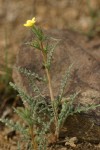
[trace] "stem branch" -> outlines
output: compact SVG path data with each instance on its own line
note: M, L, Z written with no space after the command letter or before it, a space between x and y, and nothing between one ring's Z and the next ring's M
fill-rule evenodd
M35 134L34 136L33 126L30 126L30 133L32 141L32 146L34 150L37 150L38 148L38 146L35 140Z
M55 135L58 140L59 135L58 122L58 112L56 107L54 103L54 97L52 88L51 79L50 73L49 69L45 66L45 69L48 81L48 84L50 95L51 100L54 113L55 123L56 130L55 131ZM44 51L43 43L41 41L40 46L41 44L41 49L44 63L45 65L47 62L47 55Z

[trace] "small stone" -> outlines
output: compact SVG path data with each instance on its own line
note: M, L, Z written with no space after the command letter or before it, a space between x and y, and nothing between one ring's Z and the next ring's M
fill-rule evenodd
M76 144L78 140L77 137L73 137L69 139L68 139L66 143L64 144L67 145L68 145L72 147L76 147Z

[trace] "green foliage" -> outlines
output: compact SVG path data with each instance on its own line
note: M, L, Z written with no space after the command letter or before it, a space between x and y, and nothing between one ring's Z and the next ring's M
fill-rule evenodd
M20 97L21 97L24 107L14 108L15 113L23 120L24 124L16 123L8 119L0 119L0 121L1 121L15 130L19 131L22 135L22 140L28 145L28 149L31 150L47 150L48 142L48 136L49 134L53 134L55 138L55 143L59 138L59 134L62 128L67 117L76 113L78 113L92 109L94 109L100 105L96 105L96 106L93 105L84 107L80 106L80 105L75 108L74 104L75 100L77 97L78 93L71 94L69 98L64 98L64 94L65 88L68 84L70 77L72 65L67 70L63 76L58 94L55 99L54 95L51 82L50 69L53 53L59 41L52 38L49 38L45 35L44 35L43 31L35 26L34 27L33 25L32 30L35 36L35 40L28 44L42 52L43 60L43 61L45 68L45 72L47 79L44 79L44 77L41 77L37 74L28 70L25 68L18 67L17 70L28 78L29 82L30 85L33 91L33 96L28 95L22 88L17 86L16 84L10 83L10 87L11 86L18 92ZM40 90L37 84L36 80L38 80L45 84L46 87L47 85L50 92L50 100L46 100L45 95L42 94L42 90ZM18 142L18 150L20 150L20 145ZM51 40L51 39L54 40L54 44L52 44ZM52 128L53 125L53 130Z
M51 65L51 64L54 51L60 40L52 38L51 39L56 42L52 45L50 45L47 43L46 47L46 51L48 51L47 58L47 65L49 70Z
M41 150L42 150L43 147L43 150L44 150L44 146L43 146L45 142L45 145L47 145L47 140L45 135L49 132L51 124L52 124L54 118L53 117L53 113L52 109L50 105L47 105L46 100L45 102L45 97L43 97L37 93L35 91L36 95L33 97L32 97L27 94L20 88L15 85L16 84L10 83L10 84L14 89L18 91L19 95L21 98L25 107L23 109L22 107L15 109L14 107L14 110L18 115L21 119L22 118L27 127L28 130L30 127L34 127L35 131L35 135L36 135L35 139L38 143ZM47 118L47 122L46 120Z
M32 72L32 71L25 68L19 67L13 67L20 72L21 73L22 73L28 77L33 77L31 78L36 79L40 81L45 81L45 78L41 77L37 74L34 72Z
M11 76L12 70L9 66L8 57L8 48L7 43L8 45L7 36L7 32L5 29L5 41L4 54L5 58L4 56L4 63L5 63L3 67L4 68L1 68L4 73L5 74L1 76L0 81L1 82L7 85L8 86L10 79L11 81Z
M78 105L75 109L75 113L77 113L86 112L90 110L94 110L98 107L100 107L100 104L96 105L90 104L91 105L82 106Z
M17 121L16 123L11 120L7 119L2 118L4 119L2 119L1 117L0 121L4 123L5 123L5 125L10 127L11 129L19 131L21 134L26 136L27 134L28 136L28 131L27 130L24 126L20 125L19 121L18 123Z
M59 97L58 95L60 101L61 101L63 96L64 90L66 86L67 82L68 83L70 76L72 65L69 67L70 68L66 70L65 74L62 79L61 82L59 94L58 93Z
M79 93L74 93L76 94L71 95L68 101L67 101L65 98L63 103L62 101L62 108L60 113L59 114L58 125L59 123L59 128L60 130L63 126L66 119L69 115L74 115L72 114L78 113L74 111L74 102L78 94Z
M7 31L5 28L5 39L4 54L4 64L1 66L0 71L1 75L0 73L0 84L2 88L3 86L3 92L1 96L3 97L3 99L7 98L11 96L11 97L15 97L16 96L16 92L13 90L9 84L10 81L11 83L12 79L12 69L9 64L8 48L8 42L7 35Z

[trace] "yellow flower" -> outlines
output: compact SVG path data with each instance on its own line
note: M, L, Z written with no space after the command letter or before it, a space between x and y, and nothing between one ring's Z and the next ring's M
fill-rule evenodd
M30 27L34 26L35 22L36 22L35 18L35 17L31 19L33 20L27 20L25 24L23 25L26 27Z

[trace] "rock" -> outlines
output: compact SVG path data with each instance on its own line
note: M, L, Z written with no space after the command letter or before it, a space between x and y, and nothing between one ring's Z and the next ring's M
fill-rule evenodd
M79 103L83 106L87 105L88 104L99 104L100 102L100 52L100 44L96 54L93 51L93 47L89 46L89 42L92 45L87 39L87 38L77 33L70 31L64 30L52 30L54 31L45 32L47 33L51 36L58 39L62 39L61 40L54 53L52 65L51 69L52 83L54 93L55 97L59 91L60 81L66 69L67 68L73 63L72 75L70 84L66 88L65 93L65 97L69 97L69 94L74 93L78 91L80 91L79 97L76 101L76 107ZM81 140L90 141L99 142L100 140L100 107L95 110L90 111L87 113L75 115L68 118L66 124L65 122L65 127L68 128L63 134L73 137L77 137ZM39 75L43 75L44 72L43 67L41 63L41 58L42 60L40 53L32 48L28 47L24 44L23 44L21 48L17 57L16 66L18 66L29 69L34 72L38 73ZM28 92L28 94L32 95L32 91L28 83L27 79L24 75L19 73L19 72L14 70L13 74L13 78L16 84L21 87ZM42 90L43 93L47 96L49 96L49 91L48 91L46 86L42 85L40 81L39 85ZM27 41L31 40L33 36L29 37ZM98 53L98 57L96 60L97 52Z

